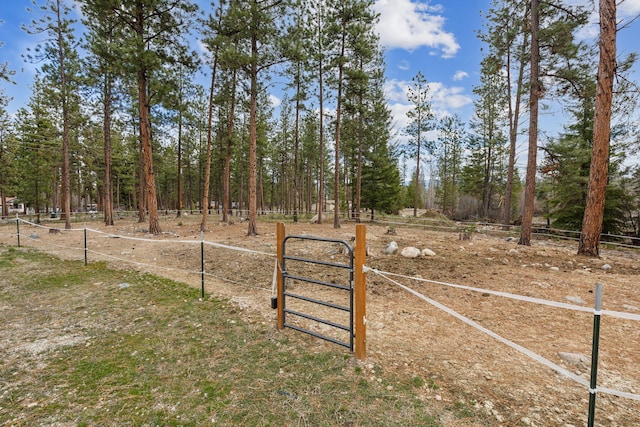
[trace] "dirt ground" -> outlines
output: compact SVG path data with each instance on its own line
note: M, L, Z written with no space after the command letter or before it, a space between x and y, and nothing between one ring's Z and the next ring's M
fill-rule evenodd
M502 235L478 228L469 240L461 240L458 233L397 226L393 235L385 225L367 224L367 266L420 293L505 338L589 381L594 312L580 312L509 299L485 291L491 290L585 307L594 308L596 282L604 285L603 309L640 315L640 294L637 290L640 267L640 251L603 249L600 260L576 256L577 243L536 239L531 247L524 247ZM453 404L461 400L489 416L489 425L518 426L581 426L586 424L590 390L412 294L376 272L367 273L367 358L363 365L374 376L380 372L422 377L429 386L424 388L422 399ZM276 312L270 308L276 252L276 223L259 221L258 236L246 237L247 225L235 218L235 224L223 224L215 214L209 217L204 247L206 294L230 298L250 317L276 325ZM110 266L148 271L201 287L199 216L167 217L160 219L164 234L154 237L145 232L147 226L132 219L118 219L113 227L106 228L98 221L87 223L87 261L106 261ZM599 355L598 386L633 394L640 393L640 330L638 322L602 315ZM82 225L74 225L78 230L50 233L48 229L20 223L21 245L42 249L63 258L84 259L84 234ZM596 394L596 426L640 426L640 401L600 392ZM287 223L286 234L339 239L351 243L355 235L355 223L345 222L337 230L330 219L327 224ZM348 259L336 245L313 241L291 244L291 253L305 258L318 257L341 263ZM401 250L408 246L431 249L436 255L411 259L382 253L385 246L395 240ZM0 225L0 245L17 245L16 222ZM324 269L307 273L325 275L322 280L337 283L344 278ZM333 301L330 290L311 292ZM325 333L325 325L310 325L315 332ZM454 288L447 284L464 285L478 290ZM63 223L51 222L47 226L62 229ZM302 293L303 284L296 283L291 285ZM459 420L450 425L472 425ZM282 333L298 333L288 328Z

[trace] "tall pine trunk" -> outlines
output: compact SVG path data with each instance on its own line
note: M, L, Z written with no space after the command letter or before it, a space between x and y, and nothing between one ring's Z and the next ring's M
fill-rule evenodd
M231 189L230 185L232 152L233 144L233 137L235 120L236 96L237 74L237 70L233 70L231 90L231 100L229 110L229 115L227 125L227 133L225 155L224 166L223 189L223 214L222 219L224 223L228 222L228 216L231 211Z
M600 22L600 37L599 46L600 52L597 81L593 135L593 142L588 191L579 245L578 254L593 257L599 257L599 243L602 227L608 172L608 166L611 130L610 126L613 89L616 61L616 0L600 0L599 4Z
M525 191L522 225L520 238L518 243L522 245L531 246L531 241L532 226L535 196L535 183L537 167L536 161L537 157L538 115L540 90L539 73L539 37L538 33L539 29L539 0L531 0L531 56L530 60L531 64L530 77L530 95L529 104L530 108L529 139L528 158Z
M319 116L319 157L318 188L317 211L317 223L321 225L323 220L322 216L324 207L324 200L325 196L324 187L324 93L323 95L324 86L323 53L324 55L321 29L322 27L322 2L319 2L317 14L318 26L318 86Z
M177 168L177 212L176 216L180 217L182 213L183 203L183 194L182 171L182 132L183 110L184 103L183 100L182 79L183 77L181 69L180 76L179 101L178 127Z
M143 155L144 165L144 183L146 207L147 207L149 216L149 233L156 235L161 233L157 208L157 202L153 164L149 114L147 95L147 87L148 83L146 73L146 68L142 65L138 72L138 88L140 125L140 137Z
M201 204L202 216L200 227L200 232L206 232L207 217L209 206L209 195L211 163L212 151L213 117L215 86L218 62L218 48L216 47L213 59L212 74L209 95L209 99L207 123L207 142L206 161L204 177L204 187L202 195L202 200ZM222 18L222 4L220 4L218 11L218 23Z
M525 33L522 44L520 55L520 62L517 79L516 88L516 98L513 107L511 100L511 84L510 61L510 53L507 68L507 79L509 87L508 96L509 94L509 141L510 139L509 149L508 172L504 208L504 223L510 226L512 217L512 209L513 187L515 164L515 158L518 128L520 113L520 106L522 95L522 91L525 67L524 52L525 52L528 40Z
M114 226L113 209L112 170L111 128L111 119L112 87L111 74L105 72L104 89L103 112L104 116L103 120L104 142L104 160L105 164L104 179L104 195L103 204L105 225L110 226Z
M258 70L258 50L257 35L254 31L251 36L251 56L252 58L250 66L250 107L249 128L250 134L249 138L250 142L249 153L249 199L248 228L247 235L252 236L257 235L257 183L256 179L257 169L257 110L258 84L257 80Z
M62 19L60 11L61 6L60 0L56 1L57 34L60 86L63 128L62 137L62 154L63 158L62 167L62 186L61 190L62 208L62 214L65 220L65 229L71 229L70 217L71 213L71 197L70 174L69 147L69 115L67 78L65 68L65 59L62 30Z
M335 141L335 165L334 188L334 228L340 228L340 199L339 195L340 183L340 156L341 118L343 80L343 61L340 59L338 68L338 80L337 103L336 118ZM341 46L340 58L344 58L345 52L346 36L343 31Z

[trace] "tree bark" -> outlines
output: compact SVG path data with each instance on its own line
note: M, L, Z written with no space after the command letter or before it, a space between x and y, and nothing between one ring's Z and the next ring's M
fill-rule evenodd
M324 127L324 96L323 92L324 88L323 81L323 56L324 52L323 47L321 31L323 21L322 16L322 2L318 2L317 14L318 34L318 82L319 122L319 157L318 188L317 211L317 223L322 224L323 219L322 217L324 205Z
M103 113L104 113L103 123L104 139L104 159L105 163L104 180L104 199L103 203L105 226L114 226L113 211L113 193L111 181L112 181L112 161L111 138L111 106L112 88L111 75L107 72L105 76L104 87Z
M56 3L57 35L60 85L63 128L62 135L62 154L63 158L62 167L62 186L61 190L62 206L62 214L65 220L65 229L71 229L70 214L71 216L71 198L70 175L69 146L69 117L67 81L65 69L65 57L63 44L62 27L62 20L60 11L61 3L59 0Z
M616 60L616 0L600 0L599 4L600 24L600 37L599 46L600 52L597 81L593 135L593 144L587 197L579 245L578 254L593 257L599 257L599 243L602 226L607 182L610 141L610 127L612 99Z
M340 181L340 148L341 128L340 128L342 101L343 77L343 60L345 53L346 36L343 31L342 37L340 58L339 61L337 101L336 119L335 142L335 165L334 188L334 228L340 228L340 199L339 195Z
M178 130L177 165L177 212L176 216L181 218L183 205L183 194L182 171L182 131L183 111L184 101L183 103L182 77L183 79L182 69L180 69L180 77L179 99Z
M298 223L298 209L299 187L298 164L299 139L300 113L301 106L300 99L301 86L300 79L301 79L300 72L300 64L297 65L296 88L295 126L294 147L294 163L293 168L294 172L293 179L293 219L294 223Z
M210 90L209 95L208 118L207 127L207 141L206 160L204 182L204 186L201 205L202 215L200 229L201 233L206 231L207 217L209 205L210 171L211 167L212 147L213 106L214 98L214 93L217 59L216 59L213 66Z
M528 156L523 215L520 238L518 244L529 246L531 245L531 237L533 216L535 197L535 184L537 168L537 148L539 96L540 94L539 67L539 0L531 0L531 47L530 94L529 105L530 111Z
M157 235L161 233L157 209L157 202L153 164L149 112L149 106L147 94L148 83L147 76L147 69L145 64L143 54L139 59L137 76L138 80L138 103L140 134L140 140L143 154L145 177L144 188L146 205L149 213L149 234ZM144 18L142 6L139 1L137 6L136 23L136 31L140 38L144 37Z
M215 87L215 81L217 72L218 60L218 48L216 48L213 59L211 82L209 94L209 101L207 123L207 146L204 185L201 204L202 216L200 227L201 232L206 232L207 217L209 206L209 197L210 177L212 152L213 116L213 111ZM220 23L222 16L222 4L220 4L218 11L218 23ZM226 215L223 213L223 219L226 223Z
M257 100L258 92L257 81L258 67L257 63L258 57L257 34L253 33L251 39L251 45L252 59L250 69L250 121L249 126L250 136L249 159L249 204L248 227L247 235L252 236L257 235L257 183L256 179L257 167Z
M157 209L157 203L154 171L153 167L152 150L146 90L147 86L146 70L143 66L138 73L138 88L139 104L140 126L140 136L143 154L145 177L145 181L144 185L146 198L145 198L149 216L149 234L159 235L161 231Z
M237 70L234 70L233 73L231 89L231 100L229 110L229 115L227 125L227 133L226 148L224 166L223 189L223 208L222 221L226 223L228 220L228 215L231 210L231 190L230 186L231 168L231 164L233 141L234 126L235 120L236 96L237 74Z

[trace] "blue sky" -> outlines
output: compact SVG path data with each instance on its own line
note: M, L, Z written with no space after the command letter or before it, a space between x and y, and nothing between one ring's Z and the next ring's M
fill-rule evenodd
M429 82L433 108L438 116L457 113L467 122L473 112L473 88L478 82L482 45L475 35L482 27L481 10L488 10L491 0L376 0L375 9L380 13L379 34L386 51L387 73L387 98L394 117L395 126L400 130L406 123L406 113L410 107L406 97L406 91L412 77L420 70ZM28 47L34 47L39 41L37 37L28 35L20 29L21 25L29 22L34 16L25 10L32 5L29 0L0 0L0 20L5 21L0 27L0 41L5 43L0 50L0 63L9 62L10 68L16 71L16 85L1 84L7 94L14 98L9 107L10 113L25 105L30 94L30 88L36 65L24 62L21 57ZM618 52L624 54L636 49L636 44L640 37L640 22L632 22L632 18L640 13L640 0L623 0L618 9L619 20L632 23L618 35ZM593 41L597 34L597 15L595 11L591 20L593 24L581 32L581 37ZM556 118L562 115L561 107L555 107L546 118L547 122L561 130L561 125ZM594 7L594 0L565 0L572 3ZM527 161L519 155L518 163L522 165ZM199 0L200 4L208 4L208 0Z

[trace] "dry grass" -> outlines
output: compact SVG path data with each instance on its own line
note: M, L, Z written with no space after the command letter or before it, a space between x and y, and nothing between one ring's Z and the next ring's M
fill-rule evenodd
M318 344L317 340L291 331L279 333L272 324L244 319L239 309L227 301L211 298L199 301L199 290L163 278L132 271L112 271L101 262L85 266L79 261L63 261L32 250L0 247L0 379L0 424L21 426L52 425L64 426L103 425L333 425L347 426L370 425L442 425L440 420L457 420L464 425L477 421L465 402L450 409L425 405L418 397L421 391L438 386L419 377L403 378L384 374L379 367L359 364L347 352Z

